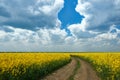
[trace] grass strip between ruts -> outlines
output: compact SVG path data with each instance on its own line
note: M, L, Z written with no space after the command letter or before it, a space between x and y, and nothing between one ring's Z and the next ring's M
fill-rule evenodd
M77 72L80 67L80 60L79 62L78 58L74 57L76 59L77 63L72 75L67 79L70 80L74 80L74 76L75 76Z

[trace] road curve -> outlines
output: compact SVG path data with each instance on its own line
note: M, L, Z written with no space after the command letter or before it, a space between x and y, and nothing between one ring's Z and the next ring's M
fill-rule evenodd
M73 77L73 79L76 80L101 80L96 74L96 73L93 69L90 64L85 61L78 58L72 57L72 61L63 67L57 70L51 74L50 74L42 79L38 79L41 80L69 80L69 78L72 74L73 76L74 71L78 64L77 65L77 60L79 60L80 64L80 68L76 70L78 71L76 73Z
M72 58L72 61L63 67L59 69L51 74L42 79L39 80L68 80L68 79L72 74L77 64L76 60L74 59L76 58Z

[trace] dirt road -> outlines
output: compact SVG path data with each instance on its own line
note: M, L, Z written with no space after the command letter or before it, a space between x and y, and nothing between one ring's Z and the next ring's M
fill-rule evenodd
M96 73L92 68L90 65L89 63L88 65L88 63L84 61L79 59L81 65L77 72L78 73L74 76L74 80L100 80L100 79L96 74Z
M77 58L72 58L72 61L68 64L65 66L61 68L49 75L42 79L39 80L100 80L100 79L96 74L96 73L88 63L84 61ZM78 64L77 61L81 62L80 63L80 67L79 67L74 75L73 77L73 73L74 73L76 68ZM71 75L73 78L74 79L70 79Z

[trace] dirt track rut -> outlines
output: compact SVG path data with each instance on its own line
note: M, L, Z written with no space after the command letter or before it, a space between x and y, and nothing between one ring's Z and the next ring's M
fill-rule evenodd
M89 63L88 65L88 63L84 61L79 59L81 65L77 72L78 73L74 76L74 80L100 80L100 79L96 74L96 73L92 68L90 65Z
M69 80L69 77L73 74L75 69L77 66L77 59L79 58L72 58L72 61L68 64L61 68L51 74L50 74L42 79L39 80ZM96 73L88 63L84 61L79 59L80 64L80 68L76 70L78 71L77 72L74 76L73 80L100 80L100 79L96 74Z

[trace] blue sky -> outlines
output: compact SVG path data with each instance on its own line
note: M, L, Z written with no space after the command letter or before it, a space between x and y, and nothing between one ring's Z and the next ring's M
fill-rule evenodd
M58 17L61 22L61 29L65 29L68 33L69 36L70 32L68 28L67 27L72 24L75 24L80 23L83 17L82 15L81 15L77 12L76 12L75 8L78 3L78 1L76 0L64 0L64 6L58 14Z
M78 2L76 1L78 0L64 0L65 2L64 1L64 6L60 12L59 11L58 17L61 22L62 22L61 27L63 29L67 27L69 25L73 24L80 23L83 17L84 16L81 16L77 11L76 13L75 8Z
M10 0L12 1L5 0L1 0L0 3L0 51L65 51L96 51L120 51L119 46L120 48L120 5L120 0L67 0L28 0L30 1L22 0Z

